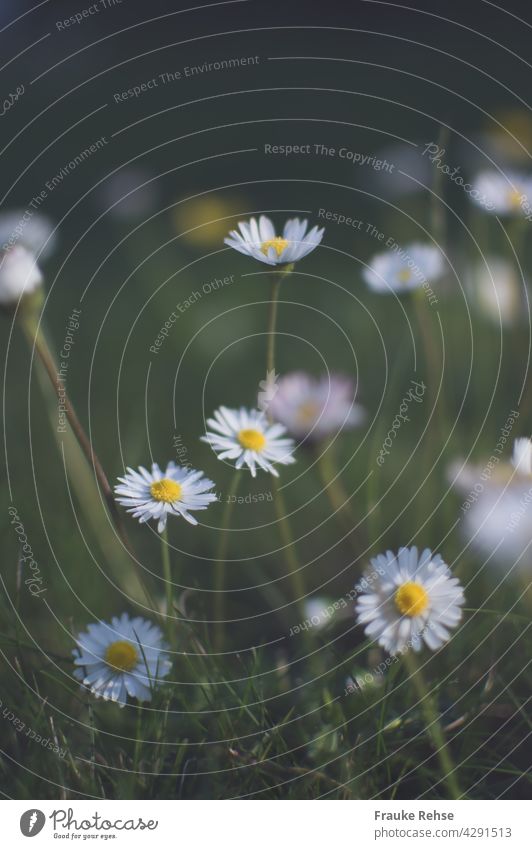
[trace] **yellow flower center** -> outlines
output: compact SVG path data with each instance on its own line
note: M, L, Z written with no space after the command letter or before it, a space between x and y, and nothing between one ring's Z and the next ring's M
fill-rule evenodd
M397 590L394 597L395 605L401 614L411 617L419 616L427 609L429 602L429 597L425 589L420 584L410 581L401 585Z
M244 449L260 452L263 449L266 442L265 436L259 431L255 429L244 429L239 432L237 437L240 444Z
M411 270L408 268L404 268L398 273L399 281L403 283L407 283L410 281L412 274Z
M126 641L117 641L109 645L105 653L105 660L107 664L123 672L129 672L135 667L138 661L138 655L136 650L132 644Z
M300 424L307 425L313 422L319 415L322 409L320 405L314 401L308 401L303 403L298 407L297 414L297 419Z
M289 245L289 241L279 236L274 238L263 242L260 248L264 255L268 255L269 248L272 248L276 251L278 259L287 247Z
M523 201L523 193L517 189L511 189L508 194L508 201L511 207L518 210L521 206Z
M174 480L168 478L164 478L152 483L150 487L150 492L153 499L160 502L172 503L180 499L182 494L182 486Z

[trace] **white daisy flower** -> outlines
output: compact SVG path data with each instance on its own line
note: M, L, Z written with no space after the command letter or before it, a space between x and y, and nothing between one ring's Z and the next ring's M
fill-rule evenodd
M503 462L495 465L492 458L483 466L477 467L457 462L451 465L448 478L464 498L461 507L462 519L461 530L466 541L477 550L493 565L511 566L510 572L529 571L532 546L532 441L527 438L519 438L514 441L511 463Z
M365 625L365 632L368 637L377 639L380 645L391 654L403 653L410 648L420 652L424 641L431 650L436 650L450 639L449 628L456 627L462 616L461 606L464 602L463 591L458 579L451 576L450 570L439 554L434 555L428 548L419 555L416 547L408 548L402 547L396 555L390 551L371 559L372 570L366 578L370 588L359 596L356 607L358 624Z
M217 500L216 494L210 491L214 486L213 482L203 476L203 472L188 469L169 461L164 474L157 463L153 463L151 473L142 466L136 471L128 467L126 476L117 478L122 483L114 488L118 502L141 523L157 519L157 529L159 533L163 532L166 526L168 515L181 516L193 525L198 525L197 521L190 511L205 510L210 503Z
M42 285L43 279L41 272L36 262L35 256L22 245L16 245L0 254L0 306L8 307L16 305L21 297L30 295Z
M278 477L274 464L288 465L295 461L292 455L295 447L292 439L282 437L287 430L280 424L270 424L262 411L243 408L233 410L223 406L214 412L214 418L208 419L207 424L213 431L208 431L201 439L209 444L221 460L227 459L236 460L235 467L239 469L246 464L255 478L258 467Z
M402 248L396 246L388 251L375 255L371 260L369 266L363 269L362 275L366 283L373 291L378 293L405 292L425 286L441 277L445 269L444 257L436 246L419 243L413 243Z
M516 172L508 172L504 174L494 170L479 173L472 182L472 189L471 198L477 205L490 212L503 215L529 214L532 206L532 176Z
M160 629L148 621L138 617L131 619L126 613L119 617L113 617L110 624L101 621L87 626L87 630L76 637L77 648L73 650L75 669L74 676L97 697L117 702L123 708L128 695L141 701L150 701L154 685L169 673L171 666Z
M517 438L514 442L511 462L514 467L519 473L521 475L532 476L532 440L529 438Z
M0 246L1 250L7 250L17 244L21 245L44 261L54 252L57 242L54 224L48 217L40 213L34 213L28 218L28 210L19 210L0 212Z
M473 299L473 303L485 316L499 325L510 326L518 320L523 313L523 293L526 287L524 283L520 278L516 267L505 259L497 256L486 256L483 261L479 261L467 275L466 280L469 292Z
M278 265L296 262L314 250L320 244L325 229L315 226L307 233L308 221L297 218L286 220L282 236L276 235L273 223L267 216L261 214L258 224L254 216L247 222L239 222L238 226L241 230L231 230L228 238L224 238L224 243L238 251L269 265Z
M276 420L287 427L288 431L298 438L309 438L318 440L334 434L344 428L351 429L361 424L365 417L364 409L355 402L355 384L351 379L339 375L323 376L316 378L303 372L293 372L280 379L277 384L277 390L268 405L268 412Z

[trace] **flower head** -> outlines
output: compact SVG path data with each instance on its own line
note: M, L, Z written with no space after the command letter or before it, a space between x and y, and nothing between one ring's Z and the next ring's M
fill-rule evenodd
M126 613L119 617L113 617L110 624L101 621L87 626L87 630L76 637L77 648L73 650L75 668L74 675L97 697L117 702L122 708L125 704L128 695L141 701L150 701L152 690L157 681L169 673L171 664L166 653L160 629L148 621L138 617L131 619Z
M496 256L486 256L472 268L467 277L468 288L472 296L474 304L482 314L499 325L510 326L518 320L523 313L523 298L522 293L526 288L524 281L520 280L518 272L514 265L502 257Z
M397 556L390 551L371 559L372 571L367 574L363 584L364 592L359 596L356 608L358 624L365 625L365 632L368 637L378 639L379 644L391 654L402 653L410 648L420 651L424 642L432 650L436 650L450 639L449 628L455 628L462 616L461 606L464 602L463 590L457 578L452 577L449 568L438 554L434 555L428 548L419 555L416 547L399 549Z
M206 421L210 429L201 439L209 444L221 460L227 459L236 461L235 465L238 470L245 465L250 469L252 476L256 476L257 466L277 477L278 473L273 464L287 465L295 462L293 457L294 443L292 439L282 437L287 430L280 424L269 424L263 411L243 408L231 409L223 406L214 412L214 417Z
M39 288L43 281L42 273L36 263L35 257L31 252L21 245L16 245L8 250L0 253L0 306L16 306L21 297L25 297L30 295Z
M444 270L444 262L442 254L435 246L418 243L413 243L402 249L398 248L377 254L372 258L368 267L364 268L362 274L365 281L372 290L379 293L404 292L419 288L441 277Z
M157 529L160 534L165 529L168 515L181 516L193 525L199 524L190 511L205 510L209 504L217 499L216 494L211 491L215 484L203 476L203 472L190 470L169 461L164 474L157 463L153 463L151 473L142 466L136 471L128 467L126 476L117 478L122 483L115 487L118 503L142 523L153 519L158 521Z
M529 548L532 543L532 524L530 519L532 510L532 441L527 438L519 438L514 441L511 462L502 462L495 466L486 464L478 467L458 462L453 463L449 471L449 479L464 498L461 510L465 515L460 529L468 543L484 555L490 564L511 565L511 571L528 570L530 561Z
M48 217L40 213L34 213L29 218L26 210L9 210L0 214L0 249L7 250L17 244L21 245L44 261L54 252L57 242L54 224Z
M269 265L277 265L293 263L307 255L319 245L323 237L324 229L315 226L307 233L308 221L296 218L287 220L284 227L282 236L276 235L273 223L267 216L261 214L258 224L254 216L247 222L239 222L240 231L232 230L224 242L229 246L240 252Z
M273 418L287 427L288 431L298 438L308 438L318 440L336 433L344 428L351 429L361 424L365 415L361 406L355 403L355 384L351 379L339 375L323 376L316 378L303 372L293 372L278 380L277 390L268 406L268 411Z
M509 172L505 174L494 170L480 172L472 182L474 193L470 194L475 203L491 213L503 215L519 215L529 214L532 210L532 176L516 172Z

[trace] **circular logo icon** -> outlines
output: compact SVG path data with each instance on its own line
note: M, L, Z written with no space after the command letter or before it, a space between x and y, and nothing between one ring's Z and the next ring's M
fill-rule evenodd
M46 820L45 814L41 810L35 809L30 809L23 813L20 819L20 829L23 835L27 837L32 837L38 834L44 827Z

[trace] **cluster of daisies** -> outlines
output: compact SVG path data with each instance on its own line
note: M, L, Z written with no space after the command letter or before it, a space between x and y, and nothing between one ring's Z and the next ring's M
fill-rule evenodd
M294 463L295 440L317 442L346 429L357 427L365 420L365 410L355 401L356 389L353 381L341 375L315 377L296 371L279 379L268 393L268 403L261 409L219 407L207 421L207 431L200 439L209 445L219 460L231 463L237 469L247 468L254 478L259 470L278 477L278 467ZM388 651L396 654L410 648L418 652L424 642L433 651L449 639L449 630L460 622L464 591L440 556L413 548L400 550L397 556L389 552L374 559L356 608L359 624ZM87 631L78 637L75 651L76 676L96 695L124 705L128 695L144 701L150 699L154 684L170 672L168 649L158 628L142 619L130 619L125 613L122 618L89 626ZM151 468L128 469L115 488L116 500L139 522L155 521L159 534L165 531L169 516L180 517L197 526L196 512L205 510L216 500L215 483L200 472L169 463L163 471L155 462ZM241 222L225 241L231 247L269 265L289 265L311 252L320 242L324 231L315 227L307 232L307 222L294 219L286 223L281 237L276 235L272 222L264 215L257 221ZM366 282L377 291L411 289L442 273L442 257L429 246L412 245L388 258L376 257L371 268L365 271Z

